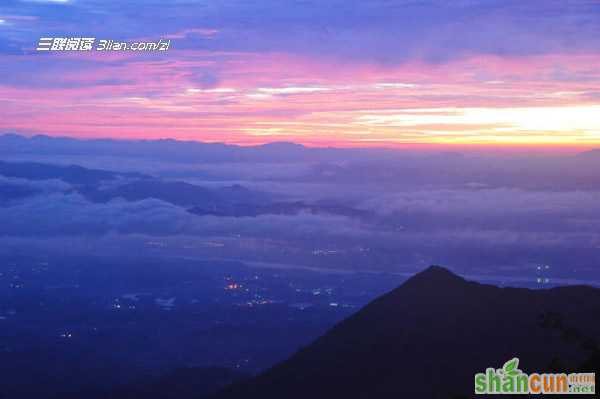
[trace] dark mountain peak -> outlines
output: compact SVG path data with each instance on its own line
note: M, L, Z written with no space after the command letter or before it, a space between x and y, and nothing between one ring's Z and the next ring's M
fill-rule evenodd
M428 317L444 317L448 314L465 310L479 303L482 296L497 295L500 288L493 286L489 286L466 280L444 267L433 265L414 275L398 287L373 301L355 314L356 318L370 320L387 324L395 330L398 321L395 317L400 314L415 314L416 311Z
M416 274L405 282L405 283L396 289L399 290L406 286L420 286L427 289L438 288L442 288L446 289L458 286L462 287L468 284L467 280L455 274L448 269L437 265L433 265Z
M217 395L217 399L236 399L250 397L269 399L339 398L354 399L397 397L432 399L473 396L473 374L517 356L529 370L547 370L559 359L562 370L575 370L594 353L595 343L589 339L600 336L600 321L587 316L600 308L600 290L595 289L578 298L573 290L534 290L496 287L468 281L440 266L431 266L408 280L401 286L370 303L290 358L251 380L229 387Z
M422 271L418 273L412 277L423 276L444 277L448 278L449 277L463 279L458 276L448 269L442 266L436 265L432 265Z

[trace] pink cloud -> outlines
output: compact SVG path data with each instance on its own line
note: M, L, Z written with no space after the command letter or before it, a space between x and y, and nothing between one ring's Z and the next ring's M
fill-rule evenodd
M4 107L0 129L65 134L80 137L149 138L168 137L241 143L256 143L277 140L291 140L314 145L396 145L418 143L466 144L470 142L482 144L474 136L499 138L497 142L490 138L490 144L512 144L593 145L600 142L594 123L568 131L548 131L545 137L525 126L514 126L515 120L521 124L527 118L521 114L504 124L494 116L514 115L489 111L490 120L465 125L465 119L432 121L424 116L427 111L447 108L497 110L508 108L531 109L556 109L562 107L581 107L577 116L600 101L589 93L600 93L600 74L595 67L600 60L598 55L517 57L511 58L480 56L434 65L417 62L388 66L355 63L343 64L325 59L305 58L282 53L258 54L174 50L162 55L128 53L106 54L54 54L75 61L87 57L95 62L93 66L72 70L60 76L56 85L31 85L5 84L0 87L0 101ZM415 124L400 127L393 124L359 123L364 116L375 115L382 120L403 110L413 110ZM4 56L8 62L39 63L54 61L34 54L25 56ZM40 68L40 79L51 79L52 75ZM206 74L212 78L210 87L202 80Z

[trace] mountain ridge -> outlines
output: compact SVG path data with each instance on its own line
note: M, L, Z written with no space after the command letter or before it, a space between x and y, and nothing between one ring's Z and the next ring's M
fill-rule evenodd
M96 138L84 139L61 136L38 135L26 136L13 133L0 134L0 156L4 153L9 155L22 154L40 154L100 156L123 156L137 158L166 159L179 162L257 162L277 163L295 161L326 161L329 157L342 155L344 159L360 158L367 154L396 159L399 155L397 151L381 147L367 148L352 148L324 146L320 147L309 147L299 143L282 141L276 141L246 146L242 145L218 142L206 142L191 140L161 139L147 139L143 140L129 139Z
M600 308L600 290L589 287L568 287L534 290L519 288L503 288L468 281L441 267L433 266L412 277L399 287L376 299L287 360L275 366L253 380L232 386L215 397L221 399L249 397L274 398L357 398L388 397L443 398L469 396L473 390L472 381L474 374L488 367L499 367L512 357L521 357L523 368L532 372L558 368L564 371L575 370L599 350L596 338L600 336L600 321L589 320L587 316Z

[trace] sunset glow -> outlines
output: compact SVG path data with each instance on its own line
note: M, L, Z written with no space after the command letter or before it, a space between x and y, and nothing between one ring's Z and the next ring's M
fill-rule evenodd
M99 2L38 1L0 7L0 36L8 41L1 54L0 101L2 105L1 131L25 134L65 135L82 138L167 138L249 144L284 140L319 146L395 146L404 144L525 145L592 147L600 144L600 51L589 43L573 46L536 47L537 39L517 26L519 7L495 10L515 32L503 51L496 49L497 42L470 43L468 35L460 29L454 32L453 53L440 43L403 30L389 32L400 39L410 37L410 44L391 40L379 41L370 37L371 24L366 18L342 23L320 42L311 36L299 44L299 32L278 38L279 25L263 26L254 20L246 22L255 28L246 47L240 44L245 34L238 25L238 15L225 5L223 10L237 15L215 18L210 12L197 22L182 17L177 23L162 23L162 37L172 40L172 49L163 53L91 53L72 52L40 53L32 50L40 37L83 33L69 28L68 16L87 15L104 8ZM122 40L144 36L144 31L132 36L113 20L106 26L94 26L94 37L111 37ZM405 6L399 13L439 13L443 6L420 7ZM447 7L447 14L438 24L451 27L454 7ZM309 19L298 21L297 30L308 31L315 22ZM558 19L556 31L571 29L573 21ZM573 18L583 17L588 8L572 7ZM348 45L353 41L365 46L363 50ZM341 49L334 47L340 39L347 47ZM477 21L463 21L470 30ZM389 51L398 51L401 56L388 56ZM538 34L544 33L548 27L541 25Z

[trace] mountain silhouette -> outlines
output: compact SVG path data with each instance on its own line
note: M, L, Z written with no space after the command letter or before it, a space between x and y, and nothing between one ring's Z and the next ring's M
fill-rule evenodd
M580 157L600 159L600 149L590 149L592 150L585 151L578 154L576 155Z
M468 281L441 267L433 266L411 278L398 288L375 300L354 315L338 324L322 337L290 358L251 380L230 386L217 395L218 399L241 398L361 398L460 398L473 396L474 374L491 367L498 368L507 360L517 357L524 372L547 371L569 371L597 365L600 330L600 289L583 286L576 286L537 290L517 288L503 288Z
M77 184L97 184L104 180L112 180L120 176L126 176L143 177L143 175L135 173L119 173L103 170L85 168L77 165L50 165L45 163L31 162L6 162L0 160L0 175L10 177L32 180L60 179L68 183Z

